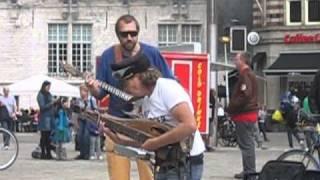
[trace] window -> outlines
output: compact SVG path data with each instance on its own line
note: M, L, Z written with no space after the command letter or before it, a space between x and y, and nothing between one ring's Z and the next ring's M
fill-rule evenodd
M62 61L66 61L67 59L67 43L68 39L67 34L68 36L67 24L49 24L48 31L48 73L51 74L57 74L62 72L63 71L59 66L59 62Z
M71 0L72 5L73 4L77 4L78 2L78 0ZM69 4L69 0L63 0L64 5L65 4Z
M301 24L302 20L302 4L301 0L288 0L287 3L287 24L290 25L297 25Z
M177 33L178 25L159 25L159 30L158 34L159 46L168 46L177 44Z
M201 43L201 25L195 24L169 24L171 25L165 24L167 25L159 25L158 34L158 38L159 46L166 46L175 45L183 43L192 43L197 42Z
M200 36L201 26L199 25L182 25L182 42L185 43L200 42Z
M72 65L82 72L89 71L91 70L91 33L92 35L91 29L91 25L78 24L74 25L73 24L72 41Z
M306 24L320 24L320 0L306 0Z
M300 25L303 23L307 25L311 25L320 24L320 0L287 0L287 24L290 25Z
M49 24L48 31L48 73L51 75L57 75L63 73L63 69L59 65L59 61L68 61L68 24ZM82 72L90 70L91 66L91 44L92 26L87 24L74 24L72 27L72 58L70 61L72 65Z

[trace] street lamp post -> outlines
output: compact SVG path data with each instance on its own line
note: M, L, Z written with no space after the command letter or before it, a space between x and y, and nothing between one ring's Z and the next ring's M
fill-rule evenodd
M227 36L223 36L222 35L221 40L224 45L224 56L225 64L228 64L227 49L227 45L230 41L230 38ZM225 81L226 85L225 83L226 95L226 107L229 103L229 87L228 76L228 72L229 71L225 70Z

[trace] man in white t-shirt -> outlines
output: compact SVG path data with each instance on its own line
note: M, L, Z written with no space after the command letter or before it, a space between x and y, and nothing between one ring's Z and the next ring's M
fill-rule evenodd
M13 121L17 119L16 116L16 111L17 111L15 98L13 96L9 95L9 88L5 87L3 89L3 96L0 96L0 100L2 104L6 106L6 108L10 117L10 119L2 124L2 126L12 132L13 130L14 125ZM4 136L4 149L7 150L10 144L10 137L8 136Z
M193 135L193 145L184 165L168 159L165 163L159 165L159 169L155 175L155 180L176 179L181 179L186 178L189 180L200 180L202 175L203 167L203 153L205 150L205 146L198 130L194 116L194 111L192 103L188 94L178 82L174 80L163 78L158 70L149 67L148 61L147 57L142 54L122 64L115 64L111 66L112 68L123 81L124 90L133 95L139 97L144 97L142 108L142 114L147 118L155 118L162 119L162 123L168 123L175 126L173 129L155 138L148 139L148 140L138 147L151 151L154 151L160 148L168 145L177 143ZM133 145L132 141L120 137L108 129L104 131L117 143L125 145Z

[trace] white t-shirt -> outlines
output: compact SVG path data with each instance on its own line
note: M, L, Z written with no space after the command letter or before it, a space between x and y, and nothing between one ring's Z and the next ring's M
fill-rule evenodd
M222 107L218 107L217 112L217 116L224 116L225 114L224 113L224 109Z
M177 125L178 121L174 119L170 113L170 110L178 104L182 102L187 102L193 114L194 112L193 106L188 94L178 82L174 80L170 79L163 78L159 78L157 81L153 91L150 97L145 97L142 106L142 111L144 116L148 118L157 118L162 117L163 121L172 125ZM192 156L198 155L205 151L205 146L203 141L198 130L194 133L194 139L192 148L190 154Z
M0 100L6 107L10 116L14 113L16 105L16 102L14 97L12 96L4 97L6 96L0 96Z

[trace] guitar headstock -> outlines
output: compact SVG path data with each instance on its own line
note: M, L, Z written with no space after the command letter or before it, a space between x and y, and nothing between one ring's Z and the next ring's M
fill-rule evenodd
M82 77L83 75L83 73L82 73L77 69L70 64L69 64L65 61L60 61L60 64L66 72L67 73L71 74L73 76L78 77Z

